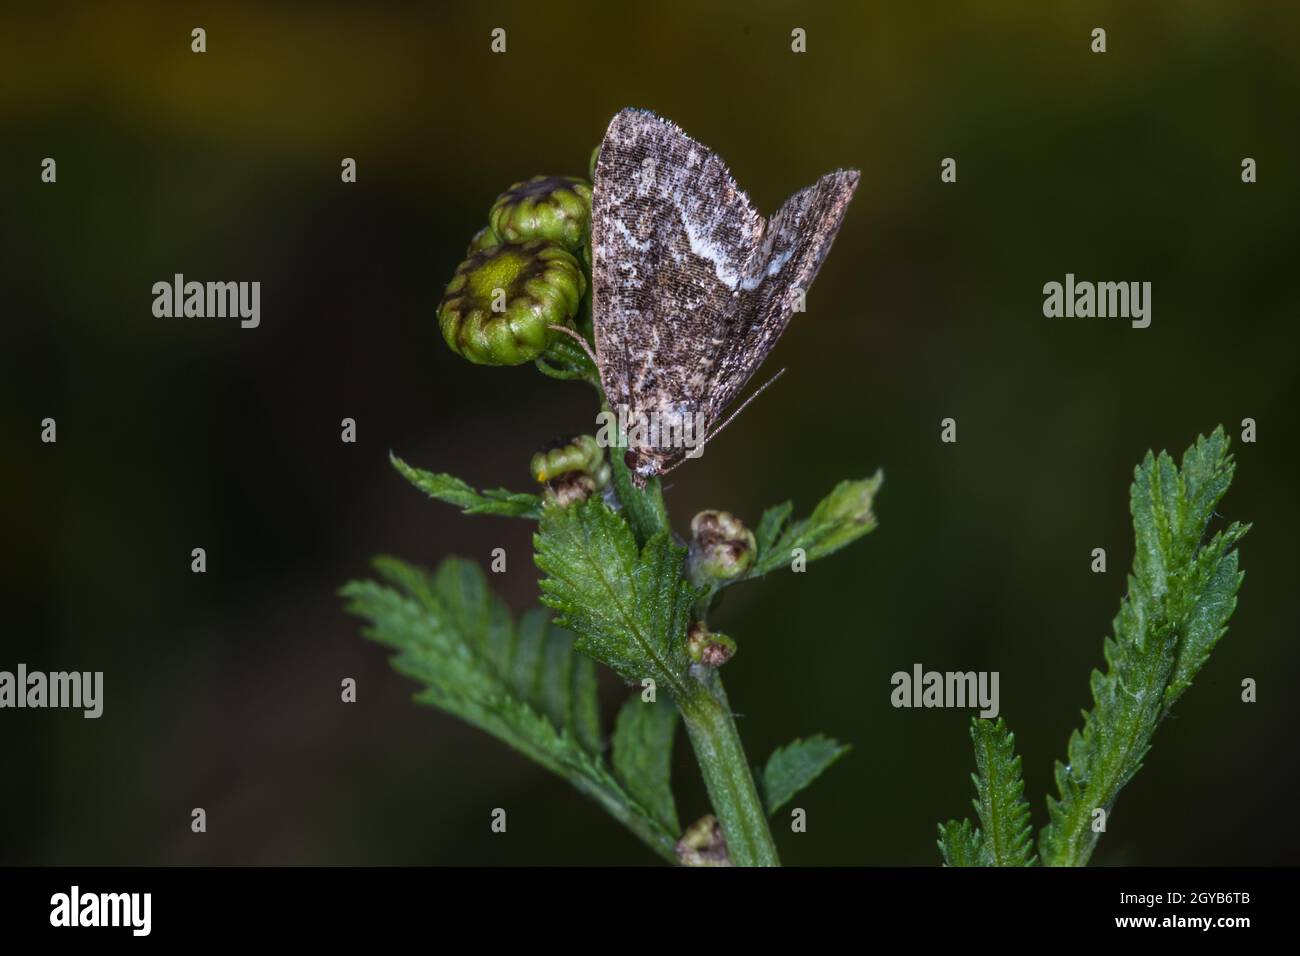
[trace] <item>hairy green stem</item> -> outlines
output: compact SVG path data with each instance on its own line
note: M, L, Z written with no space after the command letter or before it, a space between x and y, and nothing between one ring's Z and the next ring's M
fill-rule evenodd
M619 446L609 448L609 454L613 484L625 516L640 546L656 533L669 527L668 519L659 477L651 478L644 489L637 489L632 480L632 475L625 462ZM602 401L602 411L611 412L609 405ZM625 439L620 434L620 443Z
M732 864L739 866L779 866L780 862L764 810L720 679L716 671L710 671L705 679L688 681L688 690L677 702L685 723L715 813L722 826Z
M711 669L703 679L687 679L685 691L675 700L684 720L715 813L723 829L732 863L741 866L778 866L779 860L765 813L718 672ZM651 480L643 491L634 487L632 475L615 447L610 454L614 487L628 522L640 543L670 526L658 477ZM603 409L609 411L609 404L602 402Z

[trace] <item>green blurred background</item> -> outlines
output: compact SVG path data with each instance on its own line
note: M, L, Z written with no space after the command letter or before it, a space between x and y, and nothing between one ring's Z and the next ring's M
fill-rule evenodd
M864 179L819 281L766 367L788 375L672 481L667 497L679 532L701 507L724 507L748 519L789 496L803 513L839 479L885 469L877 532L832 559L732 591L715 620L742 643L725 676L754 762L794 736L823 731L856 748L802 797L809 832L777 835L787 863L935 865L935 822L970 812L967 712L891 708L889 674L910 668L999 670L1002 712L1017 735L1036 825L1120 597L1132 551L1126 495L1133 466L1150 446L1181 452L1199 432L1256 418L1259 442L1235 445L1240 471L1220 514L1256 523L1241 549L1246 578L1231 629L1118 804L1095 861L1114 864L1298 863L1297 780L1295 294L1300 9L1277 4L790 4L673 2L627 5L123 4L6 10L0 30L0 191L5 315L0 327L5 624L0 668L104 670L106 713L0 712L0 862L80 864L239 863L647 863L653 856L563 784L478 732L409 701L413 690L342 611L334 590L382 551L424 563L506 547L511 569L495 581L516 611L536 602L528 523L467 517L424 499L387 466L387 451L481 485L527 488L529 452L557 433L591 429L591 392L520 369L474 368L444 348L433 314L442 289L498 192L532 173L582 174L610 116L628 104L657 110L721 153L764 211L833 167L858 166ZM1084 279L1152 281L1153 326L1140 332L1121 320L1043 318L1041 287L1069 271ZM153 317L151 285L178 272L199 280L261 280L263 325ZM684 738L675 765L684 819L707 810ZM508 808L509 834L489 833L490 810ZM359 703L339 704L339 681L358 679ZM342 417L359 421L359 444L339 443ZM1088 572L1093 547L1108 549L1110 573ZM58 419L58 445L38 442L43 417ZM339 183L343 156L358 159L358 184ZM58 159L58 185L38 181L44 156ZM959 443L939 443L944 416L958 419ZM208 574L189 573L194 546L208 549ZM1092 27L1108 29L1108 53L1089 52ZM488 33L505 27L509 52L492 56ZM1259 183L1240 182L1243 156L1258 159ZM1245 676L1259 680L1259 703L1239 702ZM608 717L625 691L613 678L604 686ZM194 806L208 810L209 833L189 832ZM957 158L958 183L940 183L939 162ZM190 53L192 27L206 28L208 53ZM790 53L791 28L807 30L808 53Z

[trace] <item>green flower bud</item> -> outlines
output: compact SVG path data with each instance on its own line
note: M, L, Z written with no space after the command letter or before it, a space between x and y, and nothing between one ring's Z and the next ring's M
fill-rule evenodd
M604 451L590 434L566 439L558 439L531 457L530 468L534 479L544 486L543 496L545 503L563 506L588 498L591 494L604 488L609 483L610 469Z
M518 365L535 359L547 349L557 334L549 326L571 323L585 293L586 281L581 268L572 255L553 242L535 241L522 244L502 243L473 254L457 268L438 309L438 319L444 339L451 349L474 363L492 365Z
M689 553L689 567L692 580L697 584L733 580L748 571L755 561L757 548L753 533L737 518L725 511L704 511L696 515L691 522L691 539Z
M686 646L687 652L692 661L705 667L717 669L731 659L737 651L736 641L725 634L710 631L703 623L697 621L692 623L687 633Z
M585 242L589 231L592 191L587 181L574 177L552 177L538 176L515 184L496 200L488 217L493 232L507 242L524 242L543 238L558 243L570 252L577 253Z
M472 256L479 252L499 245L501 240L489 225L479 230L472 239L467 250L466 256Z
M571 438L557 439L535 454L531 458L530 469L535 481L544 483L558 476L577 471L591 473L604 463L604 453L594 437L589 435L581 435Z

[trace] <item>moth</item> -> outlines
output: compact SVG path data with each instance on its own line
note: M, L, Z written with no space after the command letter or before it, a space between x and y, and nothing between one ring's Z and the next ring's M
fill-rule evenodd
M728 423L720 418L773 348L811 284L831 246L859 180L858 170L836 170L791 197L772 218L764 218L736 183L722 159L671 122L645 110L625 109L614 116L601 143L594 175L591 230L594 357L609 407L627 425L625 461L638 487L702 452L704 441Z

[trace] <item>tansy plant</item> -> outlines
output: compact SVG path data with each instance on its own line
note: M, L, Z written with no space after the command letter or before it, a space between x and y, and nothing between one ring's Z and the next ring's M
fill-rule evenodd
M707 615L724 588L832 554L875 528L872 505L882 476L841 483L803 519L793 520L790 502L767 509L753 529L725 510L695 514L685 541L673 531L657 476L639 488L621 453L611 453L591 434L556 439L531 457L535 491L476 490L454 476L421 470L392 455L393 466L419 490L470 513L536 521L534 544L544 609L532 610L515 619L489 588L482 569L470 561L450 557L431 573L387 556L374 561L380 581L353 581L342 590L351 611L369 620L367 635L395 649L394 667L424 685L416 699L449 712L492 734L573 784L666 860L689 865L777 865L779 860L767 819L846 752L847 746L819 735L780 748L755 772L742 746L719 671L738 649L735 640L708 627ZM437 314L443 338L452 351L479 365L514 366L531 362L549 378L587 382L596 389L596 408L608 410L589 351L558 326L591 342L590 184L572 177L537 177L516 184L498 198L447 287ZM684 828L670 786L671 753L679 722L685 725L714 811ZM597 698L597 663L611 669L631 687L607 739Z
M1002 721L973 719L971 730L976 760L974 807L981 826L954 820L939 826L939 849L946 864L954 866L1082 866L1088 862L1119 793L1141 767L1156 728L1184 692L1226 630L1242 578L1235 546L1249 528L1235 522L1209 536L1216 507L1232 481L1234 466L1222 427L1187 449L1179 467L1168 453L1148 454L1135 471L1129 499L1137 547L1126 593L1104 646L1105 672L1094 670L1090 681L1093 704L1067 743L1068 764L1055 763L1055 780L1060 798L1047 797L1048 821L1035 843L1014 738Z
M368 636L395 649L394 667L424 686L415 698L470 722L566 779L667 860L688 865L776 865L779 861L768 820L849 749L823 735L792 741L751 770L718 670L737 652L737 641L710 628L707 615L724 588L829 555L871 531L881 476L842 482L803 519L792 521L789 501L766 510L752 530L725 510L695 514L684 541L672 529L657 476L639 488L621 454L611 454L590 434L557 439L531 456L536 491L477 490L449 474L424 471L392 456L393 466L418 489L465 512L532 520L543 606L514 619L474 562L449 557L432 573L387 556L373 562L381 581L354 581L342 588L350 610L369 621ZM1002 721L974 720L976 811L979 823L952 821L940 827L939 850L948 865L1083 865L1088 861L1119 791L1139 770L1153 733L1225 631L1241 578L1234 546L1247 529L1236 523L1204 540L1234 469L1220 428L1188 449L1179 468L1167 453L1147 457L1136 470L1130 498L1137 548L1127 593L1104 647L1106 671L1091 675L1093 706L1068 743L1068 765L1056 764L1059 799L1048 798L1049 822L1034 845L1015 742ZM531 363L550 378L587 382L596 390L597 407L608 409L589 352L558 326L591 341L590 184L572 177L534 177L500 195L450 282L437 312L442 335L452 351L479 365L513 366ZM670 785L671 753L679 722L685 725L714 811L683 828ZM596 664L610 668L631 687L608 736L600 721Z

